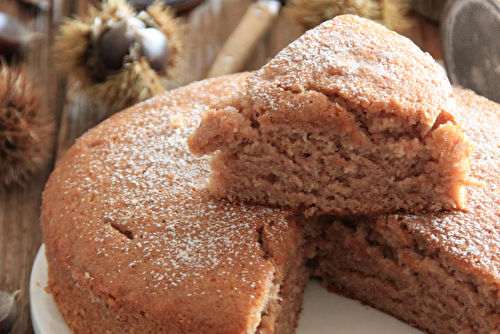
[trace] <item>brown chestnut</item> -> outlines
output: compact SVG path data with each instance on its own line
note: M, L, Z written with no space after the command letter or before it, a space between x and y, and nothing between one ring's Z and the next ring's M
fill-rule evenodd
M99 58L107 69L112 70L117 70L122 68L126 57L131 55L132 48L136 50L138 56L146 58L151 68L157 71L163 71L167 65L169 56L169 46L167 38L162 32L155 28L147 28L145 23L141 20L136 18L126 18L112 25L108 30L104 32L99 42Z
M168 63L170 53L170 49L168 41L165 35L157 29L153 28L148 28L146 29L140 29L138 30L140 49L140 54L146 58L151 68L156 71L159 72L165 69Z
M19 52L24 45L28 42L30 34L24 25L21 21L6 14L0 12L0 54L6 57L10 57L15 54Z
M38 8L43 11L48 11L50 8L50 4L48 0L19 0L21 3L37 7Z
M181 12L190 10L201 4L205 0L161 0L164 4L176 10L176 12ZM149 6L153 4L156 0L128 0L136 9L141 10L145 9Z

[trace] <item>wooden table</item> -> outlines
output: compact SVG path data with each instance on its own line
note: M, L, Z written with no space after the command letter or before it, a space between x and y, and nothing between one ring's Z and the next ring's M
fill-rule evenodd
M31 30L42 33L45 38L27 55L25 60L38 85L45 88L45 102L48 112L54 115L60 133L53 146L53 155L40 171L32 176L28 185L24 187L16 186L6 189L0 187L0 290L10 292L21 289L24 295L20 314L12 333L33 333L30 316L28 288L32 264L42 241L42 235L39 223L41 196L44 185L55 164L56 151L60 157L73 141L76 133L83 130L81 125L85 123L85 112L76 118L67 118L67 108L65 81L57 78L52 71L50 52L50 47L62 17L83 13L91 0L53 0L53 8L47 12L41 12L19 4L16 0L0 0L0 11L20 18ZM248 0L209 0L204 4L183 18L189 26L185 33L186 59L190 70L183 79L183 83L203 78L221 45L238 22L252 1ZM282 11L272 30L257 47L246 67L250 70L257 69L300 34L302 29L292 23L286 15L286 11ZM428 51L436 58L440 58L440 47L437 26L417 17L416 22L417 28L412 30L410 37L414 39L419 46ZM215 20L214 15L226 18L223 20Z
M11 333L32 333L29 306L29 295L28 286L32 264L41 242L42 236L38 221L40 212L41 196L44 185L53 166L53 161L49 160L42 169L31 178L27 187L15 186L9 189L0 188L0 290L10 292L21 289L23 291L22 306L18 320ZM36 80L36 84L41 87L46 87L45 102L48 111L54 114L58 120L57 115L63 94L64 85L51 74L49 47L54 33L52 12L40 12L29 7L19 5L16 0L1 0L0 5L0 11L7 13L20 19L32 30L43 34L44 38L30 51L25 60L31 73ZM71 11L70 7L66 10Z

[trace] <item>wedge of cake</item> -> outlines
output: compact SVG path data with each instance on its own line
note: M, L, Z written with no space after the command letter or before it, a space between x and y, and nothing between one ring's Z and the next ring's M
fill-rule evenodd
M455 91L458 107L457 118L474 145L471 167L471 176L485 183L485 188L468 188L468 204L464 211L421 215L384 215L376 217L345 217L323 216L315 223L310 219L302 232L307 240L307 249L315 275L322 277L324 284L334 291L358 299L429 333L450 334L473 334L500 333L500 106L469 91L456 87Z
M455 119L455 102L452 89L441 67L409 40L369 20L349 15L337 17L308 32L281 52L268 64L251 76L243 90L214 104L188 142L191 152L198 156L214 153L209 188L212 194L233 201L285 206L309 214L375 214L402 211L413 212L463 209L466 204L465 187L469 182L471 146Z

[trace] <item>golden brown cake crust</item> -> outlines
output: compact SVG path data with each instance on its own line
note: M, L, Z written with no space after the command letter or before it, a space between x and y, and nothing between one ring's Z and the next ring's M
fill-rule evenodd
M69 325L76 333L126 333L254 333L261 322L261 314L271 314L263 323L270 328L275 325L277 312L266 311L267 306L278 299L277 285L285 279L289 265L295 261L297 270L303 272L303 277L297 277L297 284L307 281L307 273L298 260L300 235L293 222L287 221L290 212L260 207L234 205L211 197L205 187L209 169L207 159L197 159L187 152L185 138L199 123L200 117L214 98L229 94L241 87L247 74L240 74L233 77L200 82L145 102L114 116L90 131L76 142L53 172L44 191L41 220L50 276L49 288ZM287 296L299 311L301 288ZM289 320L287 326L295 326Z
M406 118L410 124L422 123L420 130L423 135L430 130L441 112L453 113L455 106L452 88L442 69L429 54L425 54L410 40L399 35L372 21L351 15L337 17L309 31L285 49L267 65L249 79L249 94L255 103L255 109L262 109L276 118L295 119L305 121L318 118L324 121L329 120L328 110L318 108L299 112L300 92L304 94L318 92L328 96L337 95L355 106L364 108L368 113L384 112ZM294 96L283 96L287 92L294 92L298 101L288 101ZM303 107L307 108L307 100L303 99Z

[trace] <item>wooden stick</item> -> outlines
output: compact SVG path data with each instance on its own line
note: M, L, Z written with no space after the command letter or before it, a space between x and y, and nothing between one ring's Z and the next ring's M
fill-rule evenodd
M216 58L206 77L217 77L238 72L242 70L251 52L264 35L269 29L274 19L277 15L281 6L280 2L273 0L260 0L251 5L247 11L239 24L223 46Z

